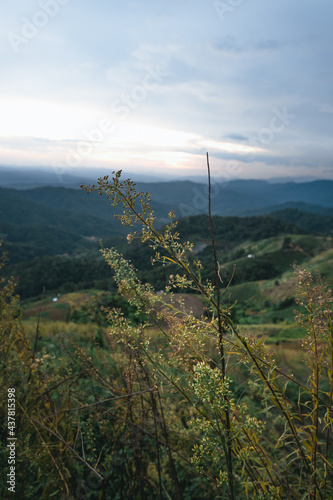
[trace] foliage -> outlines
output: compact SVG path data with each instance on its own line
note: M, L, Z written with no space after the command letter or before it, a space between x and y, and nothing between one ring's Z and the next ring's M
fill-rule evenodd
M174 213L170 211L167 225L159 231L148 193L137 192L132 180L121 181L118 171L109 183L108 177L100 178L97 186L86 187L87 191L105 195L116 209L120 203L124 209L116 217L131 231L126 238L131 246L136 240L149 247L147 253L155 269L163 270L169 275L165 289L168 296L157 294L151 284L140 280L133 264L114 248L101 250L104 259L113 272L117 292L70 312L77 323L38 324L31 346L22 328L13 280L2 280L0 292L1 318L0 330L3 359L0 376L4 390L13 385L17 388L17 432L20 442L18 494L20 498L111 498L117 500L128 498L193 499L328 499L333 497L332 451L333 349L332 305L331 293L320 276L296 267L298 322L306 331L302 347L307 366L304 379L281 369L265 346L265 339L235 326L233 319L238 305L230 304L227 289L222 282L214 231L214 217L205 218L211 230L211 254L213 261L208 277L193 244L179 235ZM176 291L192 291L201 294L207 314L198 318L180 306ZM1 454L4 464L1 480L2 493L6 494L6 448L2 445ZM105 319L100 307L107 316L108 332L104 331ZM1 432L5 443L7 429L5 425ZM6 408L1 408L2 418L6 422Z
M23 299L40 295L44 288L50 292L54 290L64 292L94 287L107 290L113 283L105 278L107 268L99 261L98 242L102 235L105 246L117 246L128 260L138 269L138 276L144 282L149 282L158 290L164 289L168 282L168 276L177 270L171 262L165 269L157 264L151 269L150 259L155 253L135 239L130 247L123 242L124 238L119 235L127 230L112 219L112 213L104 199L96 194L87 200L81 191L61 188L43 188L34 190L20 191L1 189L0 212L0 234L4 239L4 247L9 257L8 275L19 276L18 292ZM295 260L299 262L307 261L318 254L323 254L331 245L329 238L307 234L293 224L293 218L303 220L300 214L312 216L295 210L282 212L281 219L290 217L285 223L276 216L236 217L213 215L217 257L222 265L221 276L227 280L236 264L236 270L232 284L276 278L290 268L290 264ZM194 243L194 252L203 265L203 278L214 279L214 266L211 259L212 247L208 232L209 223L208 216L202 214L177 220L181 241L189 240ZM325 215L316 215L313 223L322 229L321 233L330 234L330 226ZM156 222L160 224L167 219L161 216L161 207L157 206L158 216ZM255 259L248 259L247 254L254 254Z
M20 310L18 297L15 293L15 283L13 279L6 280L2 275L0 281L0 343L1 355L0 378L2 396L1 413L1 445L0 450L1 468L0 485L2 498L11 498L13 493L8 491L7 476L9 470L7 440L9 433L7 401L8 397L7 390L12 387L15 391L15 397L14 422L14 434L17 439L15 462L15 498L33 499L37 497L48 498L53 494L65 493L67 499L71 490L75 491L80 469L73 460L73 456L80 457L74 449L76 439L75 434L78 427L77 416L67 411L68 405L73 408L82 395L82 378L87 373L78 370L77 363L72 361L72 353L76 349L69 343L63 343L63 351L56 361L53 353L38 352L38 341L40 333L38 325L32 349L23 329L20 319ZM0 264L2 270L4 262L3 257ZM86 464L86 458L80 458Z
M199 442L194 446L192 460L198 472L209 478L213 492L233 498L327 498L332 494L330 438L332 395L332 342L331 295L318 277L316 285L311 288L311 275L303 270L296 269L299 286L307 289L307 316L299 316L303 322L307 320L310 324L307 344L311 370L306 384L296 380L292 374L282 372L264 349L263 339L241 334L230 319L230 311L220 300L219 270L215 259L217 279L215 287L210 281L202 281L202 263L193 257L193 245L187 241L180 244L173 213L169 214L170 222L161 234L154 226L155 218L150 206L148 193L137 193L131 181L121 182L119 171L109 184L107 177L100 179L98 185L85 189L105 193L115 207L122 201L124 208L123 213L118 216L124 225L131 227L138 221L143 225L140 236L135 232L128 235L129 242L139 237L143 243L148 242L156 252L153 261L177 264L182 274L171 275L168 290L190 288L200 291L208 304L209 317L196 320L191 316L178 317L179 312L172 309L162 318L167 327L162 333L173 354L171 359L165 355L165 348L151 347L151 338L145 334L145 326L133 329L121 313L115 310L109 312L112 331L125 350L134 353L139 366L144 366L158 393L164 385L171 387L187 401L189 414L188 424L199 437ZM139 311L150 313L157 299L150 286L142 285L136 278L133 267L115 250L103 250L104 256L115 272L115 278L119 289ZM232 366L241 364L250 376L241 385L243 392L257 397L261 411L248 404L247 397L237 397L240 388L232 387ZM219 355L217 360L207 355L207 343L215 343L215 348ZM299 395L297 401L291 400L289 386L298 388ZM311 307L311 303L319 303L315 312Z
M280 220L271 216L234 217L221 217L216 215L212 217L215 230L215 239L230 245L230 243L237 241L238 242L250 240L255 241L285 233L299 233L300 231L294 224ZM203 238L209 238L207 231L209 224L209 218L207 214L196 216L192 216L181 220L178 225L178 229L183 238L194 235Z
M99 326L107 326L108 322L106 316L103 312L106 308L114 308L121 309L123 313L133 324L137 324L145 320L145 318L143 314L138 315L136 309L133 305L129 304L127 300L120 295L109 293L104 293L104 294L94 298L94 300L90 301L79 308L76 307L69 316L68 320L77 323L81 323L85 324L91 322Z
M15 266L15 271L20 277L17 290L22 299L30 297L34 297L42 295L44 289L48 293L57 291L62 293L84 289L93 288L97 284L102 288L108 288L111 280L105 280L107 268L103 260L99 259L81 258L74 258L55 256L45 256L31 260L31 264L21 263Z
M272 214L276 218L290 222L294 224L298 227L314 234L324 234L331 235L333 231L333 216L329 215L310 213L296 209L288 209L277 211Z

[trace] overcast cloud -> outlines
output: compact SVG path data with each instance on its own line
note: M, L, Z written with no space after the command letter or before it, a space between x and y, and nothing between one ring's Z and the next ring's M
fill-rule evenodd
M94 166L173 176L205 173L205 152L209 151L215 176L230 171L233 176L247 178L310 176L333 179L333 32L332 28L333 4L332 0L227 0L223 1L179 0L156 0L111 2L102 0L5 0L1 7L0 34L1 77L0 82L0 165L51 166L69 170Z

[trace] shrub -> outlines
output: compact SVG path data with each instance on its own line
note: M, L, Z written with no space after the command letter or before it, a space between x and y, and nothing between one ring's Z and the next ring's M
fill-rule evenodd
M118 294L111 296L106 308L109 334L104 334L100 312L89 309L78 314L77 321L98 320L99 327L91 330L92 344L86 349L76 346L71 335L63 335L56 355L38 351L39 325L32 350L20 325L18 300L14 293L14 283L2 281L0 291L1 321L0 325L2 361L0 376L2 387L7 388L12 376L17 388L18 410L17 414L21 448L19 460L20 482L17 493L20 498L71 498L138 498L213 499L217 498L274 500L285 499L329 499L333 497L332 466L333 337L331 293L318 273L314 276L304 269L295 266L297 289L297 319L306 331L301 347L307 367L302 380L280 368L265 347L265 339L239 330L232 321L233 306L228 304L222 284L217 260L209 196L209 219L212 243L213 281L202 278L202 263L193 256L193 246L189 241L181 242L174 213L169 212L169 223L161 230L156 229L148 193L138 193L130 180L121 181L118 171L109 183L108 177L100 178L97 185L84 189L106 195L115 207L121 202L124 210L116 217L131 230L127 237L129 244L136 238L153 249L152 264L173 265L166 289L168 300L157 294L151 285L140 281L133 266L115 249L101 249L104 259L113 271ZM186 312L174 294L179 290L200 292L208 313L200 318ZM5 479L8 468L3 467L2 486L5 490ZM2 445L1 457L6 460L7 450ZM1 416L6 422L6 411L3 407ZM95 482L86 476L92 471ZM86 325L73 325L83 331ZM2 427L3 438L8 430Z
M160 465L160 447L163 442L174 454L178 454L192 463L198 473L208 481L212 497L275 499L284 498L329 498L333 495L331 442L333 349L331 296L318 274L315 279L303 269L295 268L298 286L299 305L306 309L296 317L308 329L302 348L310 369L308 381L299 381L290 373L284 373L276 364L265 348L263 338L241 334L232 322L229 309L223 303L221 285L212 229L212 245L215 264L215 283L201 280L201 262L192 257L192 244L188 241L181 244L176 228L175 213L169 213L169 223L161 233L154 227L155 217L149 205L149 193L138 193L130 180L121 181L118 171L109 184L108 177L100 178L97 186L86 187L87 192L96 191L107 196L114 206L123 203L123 213L118 216L122 223L131 228L137 223L141 223L141 234L137 230L127 236L129 243L136 237L149 244L156 252L153 261L166 265L170 262L179 267L179 273L171 275L166 291L192 289L202 294L207 304L208 317L199 319L183 313L172 304L162 309L161 316L161 337L152 336L145 323L134 328L118 309L109 310L110 333L123 347L124 351L133 365L139 387L151 391L151 415L153 427L149 435L155 439L157 458ZM159 298L149 284L144 285L137 279L134 268L115 249L102 250L104 257L114 271L119 294L123 294L138 311L150 314ZM176 465L170 466L174 473L174 486L177 499L182 497ZM233 375L237 366L242 367L243 381L236 387ZM164 437L165 421L172 430L173 439L166 442ZM294 401L290 395L289 386L298 388L298 398ZM178 400L178 409L167 408L169 398ZM213 347L214 356L208 355L208 346ZM160 491L164 480L159 475ZM145 426L141 431L147 433L148 421Z

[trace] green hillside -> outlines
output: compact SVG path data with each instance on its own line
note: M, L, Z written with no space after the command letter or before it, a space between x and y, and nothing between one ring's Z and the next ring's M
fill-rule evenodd
M58 293L78 292L82 290L103 290L108 293L116 293L112 275L99 252L99 239L102 238L104 247L116 246L138 271L140 279L145 283L151 283L157 291L165 288L169 283L169 276L177 272L174 264L150 265L155 252L147 245L135 240L129 245L126 239L127 230L114 217L115 210L104 198L92 193L88 196L85 192L61 187L44 187L22 191L0 188L0 234L3 239L3 248L8 252L9 260L6 273L19 277L18 292L23 299ZM238 323L261 328L263 332L275 331L275 337L284 338L295 336L290 325L293 321L293 292L291 266L296 262L312 269L318 268L327 277L329 284L333 282L332 238L333 216L328 213L330 209L312 205L313 212L300 211L296 204L294 208L286 208L269 215L247 216L213 216L216 248L223 288L231 283L223 298L228 304L237 303L231 312ZM192 241L194 256L203 263L202 278L214 280L214 268L208 215L197 215L178 219L177 230L180 234L181 241ZM178 198L187 203L199 185L185 181L182 183L156 183L153 189L158 214L157 225L161 225L167 212L167 204ZM273 192L281 194L281 187L253 180L250 184L255 197L261 189L261 200ZM245 193L246 183L231 183L230 189L237 187L238 191ZM299 192L309 192L311 186L297 185ZM317 190L324 185L310 183L317 197ZM148 188L154 185L142 184L140 188ZM229 199L223 191L224 203ZM303 203L303 209L307 208L309 204ZM170 200L170 187L173 192Z
M237 492L232 498L283 498L289 495L291 482L295 498L305 498L316 474L322 485L327 465L333 460L328 429L332 420L332 339L330 294L325 285L314 274L318 268L330 286L333 282L333 249L328 215L285 211L281 214L242 217L214 215L211 220L214 228L217 266L215 270L209 218L206 214L178 219L178 226L158 228L160 219L151 227L152 216L145 219L150 243L125 237L132 227L126 227L101 213L88 214L80 199L58 210L59 190L37 200L11 196L22 207L7 203L7 218L2 214L1 229L11 261L0 280L1 382L15 402L20 441L16 476L29 478L20 489L20 499L30 490L29 498L68 497L73 490L76 496L87 475L87 463L100 474L103 498L115 498L119 491L132 492L133 478L145 484L143 497L158 498L159 474L167 488L160 498L223 498L228 455L236 468ZM311 462L305 454L300 463L298 450L313 450L317 446L316 458L304 480L304 466ZM101 255L98 249L99 227L106 247L118 247ZM311 271L312 275L291 268L295 261ZM10 275L18 276L19 304ZM305 314L303 324L295 320L295 308ZM265 474L265 480L259 483L253 473ZM220 278L220 300L215 285ZM333 485L327 481L328 499ZM0 476L3 485L8 466ZM161 245L161 259L154 255ZM136 273L119 252L134 265ZM269 489L261 495L262 484ZM9 452L3 444L2 456ZM61 484L59 471L66 480Z

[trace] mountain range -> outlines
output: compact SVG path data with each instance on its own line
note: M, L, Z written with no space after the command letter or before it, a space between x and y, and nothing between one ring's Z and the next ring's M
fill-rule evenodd
M22 242L33 238L33 234L47 246L53 241L59 252L65 251L64 241L71 241L75 247L89 240L125 234L126 229L114 219L114 214L123 210L119 207L115 208L103 198L94 193L88 194L80 189L45 186L31 189L12 189L0 187L0 234L8 242ZM212 214L222 216L243 216L273 214L279 218L295 224L300 228L312 232L331 234L333 230L333 181L323 180L304 183L281 183L271 184L265 181L249 180L236 180L228 183L212 184ZM208 209L207 186L189 181L170 181L172 182L137 183L137 190L151 193L151 202L157 218L157 226L168 222L167 214L174 209L179 218L207 213ZM45 237L43 241L41 237L42 227Z
M110 281L104 281L107 270L98 252L99 239L102 238L105 246L118 246L138 268L142 265L150 251L147 246L141 250L138 246L127 245L125 236L129 230L114 219L115 212L122 213L122 207L115 208L103 197L94 192L89 194L80 189L61 186L42 186L31 189L17 189L0 187L0 238L9 257L8 272L21 277L19 293L24 297L33 296L41 292L44 285L47 289L73 289L94 286L110 286ZM237 278L247 276L251 279L277 275L290 265L289 259L300 259L331 248L331 237L333 233L333 181L293 182L271 184L265 181L235 180L228 183L212 184L212 207L218 247L225 262L228 252L231 267L239 257ZM210 261L209 238L209 224L202 214L207 214L208 206L207 185L187 181L137 182L137 190L151 193L151 203L157 217L156 225L160 226L167 222L169 210L174 210L179 219L179 231L187 239L195 242L197 251L203 252L202 259ZM249 243L256 235L261 239L266 239L269 256L258 259L250 267L246 255L254 250L253 243ZM155 280L157 289L163 288L165 279L162 271L152 270L144 269L146 279ZM270 238L275 236L281 239L272 254L270 248ZM285 245L283 256L283 267L279 263L281 246ZM283 241L289 241L292 234L293 248ZM302 239L305 234L314 235L306 239Z

